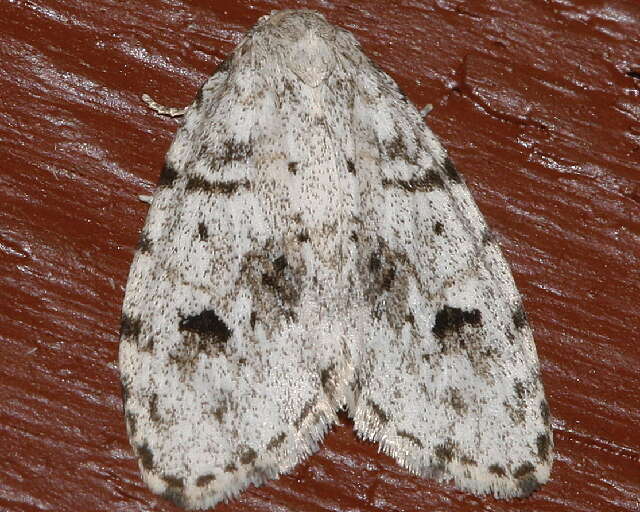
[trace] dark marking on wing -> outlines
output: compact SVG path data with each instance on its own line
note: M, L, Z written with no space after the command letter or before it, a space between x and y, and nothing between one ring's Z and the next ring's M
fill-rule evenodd
M411 325L413 327L415 327L415 318L414 314L410 311L406 314L405 319L405 321Z
M291 174L296 175L298 171L298 162L293 162L293 161L288 163L288 170Z
M462 179L455 166L449 157L447 157L444 162L444 170L448 178L452 181L456 183L462 183Z
M221 157L223 164L227 164L233 161L244 161L252 155L252 146L250 143L238 142L232 139L233 140L228 140L223 143L223 151Z
M178 176L178 174L172 165L171 166L167 161L164 165L159 178L158 185L160 187L171 187L174 183Z
M417 437L410 433L405 431L398 430L397 435L402 438L404 438L408 440L416 446L421 449L425 448L424 447L421 441Z
M237 467L234 463L230 463L226 465L224 469L225 472L229 473L237 471Z
M206 241L208 238L208 230L206 224L203 222L199 222L198 227L198 234L201 241Z
M173 487L177 489L183 489L184 487L184 479L182 478L176 477L172 475L164 475L161 477L165 483L171 487Z
M352 231L349 238L351 238L349 239L355 243L358 243L359 239L358 234L354 231Z
M185 189L186 192L200 191L213 194L221 194L229 196L235 193L240 189L251 189L251 184L248 180L230 181L209 181L200 176L191 176L188 179Z
M485 246L495 241L495 236L489 228L487 228L483 231L482 240L482 245Z
M153 458L153 452L149 447L146 441L143 444L136 447L137 453L143 467L148 470L152 469L154 465Z
M525 462L514 471L513 475L518 481L517 485L521 491L521 496L525 497L529 495L539 488L540 484L534 474L536 468L529 462Z
M139 336L141 329L141 319L138 317L133 317L123 312L121 319L121 325L120 332L121 338L136 338Z
M149 402L149 415L151 420L155 422L161 422L162 419L158 412L158 397L157 393L152 393Z
M445 306L441 309L437 312L435 323L432 329L433 334L439 338L443 338L449 334L457 332L465 325L469 325L473 327L478 327L482 325L482 318L481 313L477 308L469 311L454 307Z
M545 461L548 460L549 455L551 446L551 441L549 435L546 433L542 433L538 435L536 440L538 456L541 460Z
M135 417L132 413L128 412L125 415L126 424L128 428L128 433L130 438L136 437L135 436L137 432L137 422Z
M212 309L206 309L197 314L182 318L179 324L179 330L196 333L206 340L220 345L224 345L232 335L232 331L227 326L217 315Z
M544 398L540 404L540 410L541 416L546 427L550 425L550 410L547 402Z
M354 162L350 159L347 159L346 162L347 167L347 171L351 174L355 175L356 174L356 170Z
M126 404L130 396L130 391L129 384L121 380L121 391L123 399L123 402Z
M477 461L471 457L464 455L463 454L460 458L460 462L463 464L471 466L477 466Z
M317 397L314 397L306 402L298 418L294 421L293 425L298 430L304 421L311 413L315 407L317 401Z
M512 315L512 319L515 326L518 330L523 329L527 324L527 319L526 314L521 304L519 304L515 310Z
M286 433L282 432L277 436L275 437L270 440L266 447L267 450L272 450L276 449L283 443L286 438Z
M211 474L206 474L199 476L196 481L196 486L199 487L205 487L209 484L215 480L215 475Z
M169 487L162 493L162 497L177 506L183 508L185 508L187 504L186 499L182 490L175 487Z
M400 133L400 130L396 130L396 135L391 139L382 141L382 145L385 152L389 159L402 159L409 163L414 164L416 163L415 155L409 155L408 149L404 140Z
M401 188L409 193L420 192L428 192L436 189L440 189L444 187L444 183L440 175L433 170L430 169L420 176L415 176L408 180L396 179L383 179L382 184L384 188L393 187Z
M375 252L371 254L369 261L369 269L372 274L377 274L374 279L375 283L375 287L379 293L390 290L396 275L395 263L389 259L385 260L384 270L383 267L381 253Z
M272 262L272 271L267 271L262 274L262 284L272 289L279 298L283 304L289 307L285 312L285 316L295 321L295 312L290 307L298 303L300 292L298 285L298 280L284 255L281 255Z
M253 449L249 448L248 448L241 454L240 459L240 463L244 465L250 464L257 458L257 454Z
M503 477L506 476L506 472L504 468L501 465L497 464L492 464L492 465L488 467L488 469L489 473L493 474L499 477Z
M213 414L219 423L222 423L224 415L227 413L228 409L228 405L225 399L222 404L217 407L213 410Z
M454 459L456 450L456 444L450 438L444 443L439 444L434 447L434 454L436 458L443 462L449 463Z
M467 405L464 400L463 396L459 389L455 387L449 387L447 391L445 400L458 414L462 416L466 413L467 409Z
M153 247L153 243L149 236L147 232L143 230L141 233L139 240L136 246L137 251L138 249L142 254L147 254L151 253Z
M433 229L435 234L437 235L441 235L444 231L444 226L442 222L438 221L434 224Z
M381 424L386 424L389 420L388 416L382 408L377 404L370 399L368 399L367 402L368 405L372 411L376 416Z
M320 375L321 383L324 390L328 395L332 394L335 390L335 369L336 365L334 363L329 366L321 370Z
M255 326L257 318L257 313L254 311L252 311L250 315L250 325L252 330L255 329Z
M308 230L304 229L303 230L299 232L297 236L297 240L301 243L303 243L309 241L310 239L309 235Z

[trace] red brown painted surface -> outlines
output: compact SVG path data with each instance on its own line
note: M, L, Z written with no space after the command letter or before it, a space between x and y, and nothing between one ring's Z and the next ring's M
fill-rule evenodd
M356 440L349 421L331 431L320 451L292 473L216 508L219 512L242 511L628 511L640 509L640 313L640 2L629 0L522 0L391 2L158 2L3 0L0 9L0 510L174 511L173 506L149 493L142 483L125 432L116 362L120 310L128 269L147 208L136 196L152 190L177 124L150 111L138 98L145 91L167 104L187 105L208 75L259 16L282 7L308 7L320 10L333 22L354 31L369 55L391 74L419 107L432 102L428 123L447 146L504 249L522 293L533 326L554 422L557 453L552 481L527 500L507 502L473 496L408 474L373 445Z

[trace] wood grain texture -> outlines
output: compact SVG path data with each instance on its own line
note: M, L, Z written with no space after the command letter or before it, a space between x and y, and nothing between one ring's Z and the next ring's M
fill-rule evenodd
M258 17L273 9L309 7L356 34L368 54L388 71L417 105L434 104L427 121L448 148L503 247L523 296L534 331L554 421L557 455L551 482L530 498L508 502L474 496L408 474L371 444L358 441L348 420L329 434L321 450L290 474L258 489L252 488L216 511L560 511L628 511L640 509L640 349L638 345L640 290L640 3L633 0L548 0L544 3L522 0L391 2L212 2L3 0L0 4L0 140L0 447L0 509L20 512L46 510L170 511L176 509L144 488L126 438L116 363L121 302L128 269L147 208L136 196L152 192L177 123L154 114L138 98L146 91L165 104L188 105L204 80Z

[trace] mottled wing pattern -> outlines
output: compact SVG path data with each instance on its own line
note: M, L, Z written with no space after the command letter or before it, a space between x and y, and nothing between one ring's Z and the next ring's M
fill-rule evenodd
M552 435L534 342L511 273L460 175L436 139L390 78L372 66L361 69L354 119L359 160L356 170L364 190L362 218L362 257L361 276L371 321L359 378L361 392L354 413L356 428L365 438L381 442L381 448L413 472L443 480L453 479L459 487L477 493L492 493L499 497L527 496L548 479L552 461Z
M320 14L309 11L284 11L262 18L199 93L169 151L130 272L123 309L120 360L128 432L144 478L152 490L187 508L205 508L288 470L315 449L341 406L347 407L361 436L381 442L381 448L415 473L454 481L462 488L503 497L526 495L549 477L552 447L549 419L532 338L511 274L460 176L418 114L389 77L367 60L351 33L329 25Z
M128 430L144 479L152 490L187 508L205 508L233 496L251 483L258 484L289 469L316 448L339 408L336 398L353 379L352 346L346 340L346 326L332 321L340 313L330 295L338 293L335 268L344 253L341 209L346 188L334 175L338 154L332 149L342 144L325 121L324 109L312 107L318 97L314 82L324 78L323 71L273 63L278 54L289 57L288 31L265 47L263 31L271 27L259 24L234 54L203 87L170 148L131 270L124 300L120 360ZM294 42L302 28L293 19ZM332 66L331 54L327 54L326 66ZM304 58L305 45L298 50Z

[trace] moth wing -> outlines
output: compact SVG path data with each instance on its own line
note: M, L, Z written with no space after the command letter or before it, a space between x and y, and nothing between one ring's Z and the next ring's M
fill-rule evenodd
M361 215L361 283L373 319L359 377L360 393L354 412L355 427L364 438L380 442L382 450L415 473L443 480L453 479L459 487L477 493L492 493L499 497L526 496L548 479L552 461L552 435L534 342L511 273L461 177L430 130L386 73L365 67L355 103L354 128L359 132L356 167L362 190L368 190Z
M246 76L251 66L236 65L233 59L206 83L194 104L190 107L170 149L129 275L124 301L120 359L128 433L146 483L155 492L186 508L205 508L233 496L252 483L259 484L286 471L315 449L334 419L337 405L323 384L322 367L332 367L332 384L339 364L329 338L321 301L303 289L314 248L307 243L304 220L298 215L289 188L296 171L284 157L289 142L287 126L260 74Z

